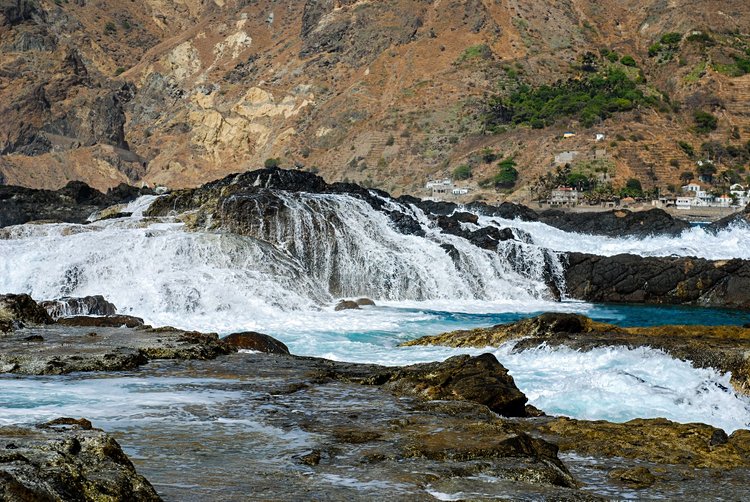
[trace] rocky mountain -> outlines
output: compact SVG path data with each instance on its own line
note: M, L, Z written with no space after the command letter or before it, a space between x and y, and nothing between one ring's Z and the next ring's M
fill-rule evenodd
M695 162L711 158L723 178L744 182L750 151L750 4L740 0L559 1L428 0L147 0L139 3L101 0L0 0L0 182L53 190L78 179L102 190L124 183L189 187L275 159L283 166L318 171L329 180L350 180L396 193L419 193L427 179L450 175L459 165L467 165L472 177L466 181L486 199L495 201L496 160L513 157L519 176L511 199L527 198L538 177L555 171L555 155L572 150L579 153L568 162L583 175L605 174L616 187L635 177L646 188L677 186L688 172L699 174ZM572 95L571 88L591 98L572 103L559 96ZM613 89L612 71L622 76L625 87Z

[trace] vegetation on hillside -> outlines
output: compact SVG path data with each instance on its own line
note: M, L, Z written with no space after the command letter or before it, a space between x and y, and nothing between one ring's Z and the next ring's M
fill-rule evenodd
M571 117L578 118L585 127L591 127L599 121L606 119L614 113L632 110L640 106L652 106L658 101L655 97L647 96L623 69L616 68L610 69L580 78L534 88L524 85L508 96L496 95L489 99L484 115L484 124L487 131L496 132L505 124L528 125L534 128L543 128L552 124L558 119Z

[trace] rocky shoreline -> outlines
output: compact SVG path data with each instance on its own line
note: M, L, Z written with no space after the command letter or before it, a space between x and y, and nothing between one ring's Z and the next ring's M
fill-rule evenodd
M259 333L238 333L221 340L215 335L144 326L126 327L127 317L72 317L73 321L49 322L30 297L2 297L2 314L14 329L0 338L0 370L25 375L55 375L73 372L116 373L158 379L164 377L204 379L219 392L235 391L248 396L212 412L273 425L276 432L297 430L307 438L305 444L282 452L260 448L256 435L232 437L237 449L249 452L251 471L272 462L275 467L255 477L239 476L227 459L224 445L215 451L183 447L186 439L162 422L119 436L120 442L136 445L141 453L133 466L113 437L93 429L86 420L62 419L35 427L1 427L0 494L11 500L20 493L75 501L81 493L86 500L98 500L100 491L118 500L159 500L147 477L166 500L198 500L218 490L229 499L250 489L257 498L299 496L355 499L366 498L368 488L329 484L344 474L357 479L378 479L397 499L429 499L429 493L472 493L479 498L501 491L511 498L547 500L598 500L613 493L635 493L641 496L678 496L686 486L696 493L710 493L707 481L720 479L728 493L739 493L750 480L750 432L742 430L729 434L704 424L680 424L661 419L635 420L622 424L551 417L532 407L503 366L491 354L452 357L442 362L396 367L348 363L291 355L282 343ZM516 339L518 351L542 342L585 350L601 345L656 346L678 357L693 356L698 364L735 372L748 367L743 348L750 343L750 328L684 328L679 334L671 328L619 328L576 315L548 314L516 323L419 340L413 343L442 343L457 346L486 346ZM144 450L188 463L195 455L235 476L217 478L208 472L182 472L143 456ZM212 429L194 429L190 436L208 445L220 440ZM43 468L48 458L55 458L56 469Z

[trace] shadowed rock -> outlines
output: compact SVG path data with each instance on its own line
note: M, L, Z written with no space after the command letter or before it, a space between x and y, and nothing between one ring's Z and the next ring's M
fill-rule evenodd
M116 314L116 309L115 305L109 302L102 295L96 295L78 298L72 297L65 297L54 300L43 301L39 303L49 314L54 319L58 319L62 317L77 316L81 315L112 316Z
M133 328L145 325L143 319L134 316L122 315L109 315L104 317L82 316L63 317L57 320L57 323L65 326L88 327L123 327Z
M0 295L0 332L9 332L26 324L50 324L54 322L45 309L38 305L29 295L23 294L18 295L14 294Z

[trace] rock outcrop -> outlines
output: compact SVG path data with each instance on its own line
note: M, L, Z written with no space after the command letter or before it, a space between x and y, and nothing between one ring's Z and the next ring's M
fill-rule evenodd
M625 254L607 257L578 253L567 253L564 275L568 295L572 298L595 302L675 304L688 304L745 309L750 309L750 262L739 259L713 261L688 257L643 257Z
M77 223L85 223L93 213L109 206L131 202L141 195L152 194L150 190L137 188L126 185L121 185L109 190L106 194L98 191L81 182L70 182L64 187L57 191L32 189L21 187L0 185L0 228L12 225L17 225L34 221L47 221Z
M135 468L115 439L98 429L93 429L89 420L62 418L33 427L0 427L0 500L11 502L18 501L39 501L126 500L136 502L156 502L162 500L148 481L136 472Z

